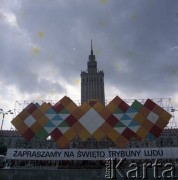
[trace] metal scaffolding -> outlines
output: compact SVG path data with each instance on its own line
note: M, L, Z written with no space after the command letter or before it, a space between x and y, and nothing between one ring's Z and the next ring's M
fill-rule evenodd
M177 123L175 119L175 112L170 111L173 109L174 109L172 105L171 98L152 98L154 99L150 99L154 102L167 111L172 114L172 117L168 125L167 124L167 128L176 128L178 127ZM52 103L50 104L54 105L60 100L17 100L15 103L14 114L14 118L17 115L26 107L31 103L38 103L40 105L45 102L48 103ZM136 100L143 104L145 103L147 99L122 99L129 105L130 105ZM73 100L73 101L76 105L80 106L81 104L80 100ZM110 99L105 101L106 106L111 101L113 101Z

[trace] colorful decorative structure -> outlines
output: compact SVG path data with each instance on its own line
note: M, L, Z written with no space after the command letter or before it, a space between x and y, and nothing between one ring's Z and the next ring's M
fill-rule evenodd
M106 106L105 106L96 100L92 100L84 103L79 107L68 97L64 96L60 101L53 106L49 103L45 103L45 102L41 105L32 103L30 104L12 120L12 123L19 132L25 139L29 141L35 136L41 139L45 139L50 135L56 142L60 148L65 148L77 135L82 141L86 141L87 139L92 137L99 141L104 138L109 138L114 144L120 148L124 148L131 138L135 138L139 140L146 138L151 139L159 137L159 136L168 123L172 115L156 104L152 100L148 99L143 105L139 102L136 99L131 106L130 106L117 96Z

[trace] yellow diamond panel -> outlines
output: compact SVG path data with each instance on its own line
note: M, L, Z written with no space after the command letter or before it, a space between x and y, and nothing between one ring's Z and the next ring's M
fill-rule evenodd
M172 115L165 111L164 112L160 117L161 118L165 121L168 122L169 122L169 121L172 116Z
M84 114L91 108L87 102L84 103L79 107Z
M93 106L93 110L94 109L99 113L104 107L101 103L97 101L97 103Z
M37 121L42 127L46 126L44 125L50 120L44 115L42 116L38 119L37 120Z
M62 136L64 136L70 141L76 136L76 132L71 128Z
M78 133L78 137L79 136L81 140L85 142L87 139L91 137L90 133L85 129L83 129Z
M107 135L110 140L111 138L111 141L115 142L120 135L116 130L112 129Z
M44 102L38 109L43 113L47 112L49 108L51 108L52 105L49 103Z
M95 131L93 135L94 138L98 141L99 141L105 137L106 137L106 134L102 131L99 129Z

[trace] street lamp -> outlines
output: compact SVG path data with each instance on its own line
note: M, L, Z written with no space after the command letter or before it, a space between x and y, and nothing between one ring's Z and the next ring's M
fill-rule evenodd
M178 110L174 109L171 109L171 113L172 112L178 111Z
M5 115L9 114L13 114L14 113L10 110L6 112L3 111L3 109L0 109L0 114L4 115L3 116L1 125L1 129L2 131L4 121Z

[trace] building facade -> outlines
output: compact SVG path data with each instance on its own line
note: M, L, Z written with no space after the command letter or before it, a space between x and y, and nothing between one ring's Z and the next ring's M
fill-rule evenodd
M81 74L81 104L92 99L96 99L100 101L103 105L105 104L105 100L104 85L104 72L97 69L97 62L95 58L95 55L93 54L92 41L91 42L91 54L89 55L89 59L87 65L87 71L82 71Z

